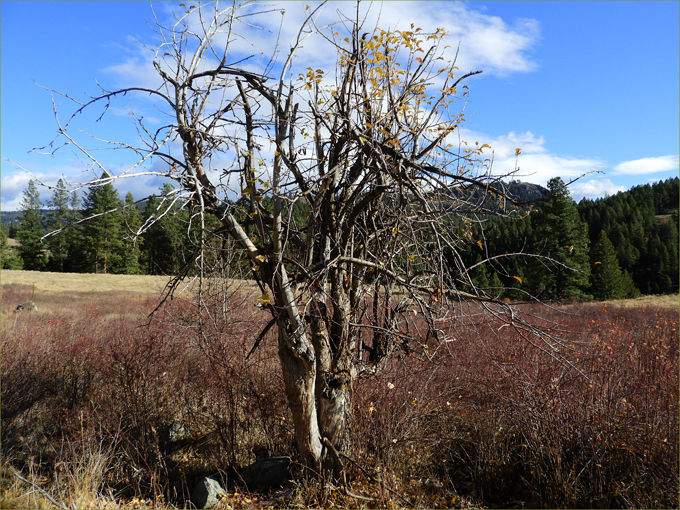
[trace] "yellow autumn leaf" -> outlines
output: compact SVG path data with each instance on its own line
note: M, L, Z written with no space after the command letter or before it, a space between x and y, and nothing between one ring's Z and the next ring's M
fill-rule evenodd
M599 261L597 261L593 264L596 265L600 265L603 264Z
M267 306L270 302L270 297L269 299L268 291L266 291L258 298L257 302L263 306Z
M522 284L522 280L521 278L517 276L513 276L513 278L514 278L520 282L520 284Z
M398 231L398 227L395 226L392 231L392 233L396 235Z
M519 156L521 153L521 148L516 148L515 153L516 156Z
M480 247L478 248L482 248L483 246L482 242L481 241L477 241L476 244Z

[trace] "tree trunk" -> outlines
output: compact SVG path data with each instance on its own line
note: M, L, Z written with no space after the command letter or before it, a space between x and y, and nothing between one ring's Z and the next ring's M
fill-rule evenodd
M315 472L319 472L322 454L322 446L317 417L317 410L315 394L316 374L316 366L310 365L303 359L295 355L289 344L289 340L285 337L286 333L285 326L279 324L279 352L286 394L293 419L297 445L301 463Z
M286 326L279 323L279 352L287 397L293 417L300 461L316 475L339 477L343 465L339 453L349 453L350 444L347 423L350 415L354 380L352 376L350 350L346 348L339 351L333 343L326 324L327 312L321 291L317 291L309 309L310 333L314 363L308 363L310 357L299 356L291 346L291 339L286 337ZM307 340L306 336L297 340L303 342Z
M337 453L349 453L348 418L351 412L351 398L353 387L353 381L344 368L349 360L344 360L338 364L325 321L326 313L326 305L320 299L322 293L318 293L311 305L310 321L312 342L316 353L316 368L317 372L315 394L318 408L319 424L319 429L324 447L322 462L322 468L324 472L338 477L342 468L342 459L338 457ZM332 445L332 449L328 449L328 444Z

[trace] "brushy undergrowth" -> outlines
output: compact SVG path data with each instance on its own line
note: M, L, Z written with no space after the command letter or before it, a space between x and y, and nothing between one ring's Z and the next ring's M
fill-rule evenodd
M352 461L347 461L347 487L300 478L282 494L244 494L233 484L239 469L266 455L295 455L292 425L283 392L273 330L249 356L254 341L269 319L236 289L217 293L213 311L198 329L194 304L176 298L149 323L145 316L156 306L155 301L108 293L56 293L38 297L39 312L15 311L16 305L30 298L30 287L2 286L2 508L51 508L55 502L73 508L190 507L189 498L194 482L204 475L214 476L230 488L223 507L460 507L678 508L678 309L656 308L635 309L610 305L574 305L560 310L527 306L525 313L539 314L546 323L561 328L567 344L563 353L571 366L559 363L500 324L481 325L453 335L456 340L420 353L398 357L376 378L359 381L355 392Z

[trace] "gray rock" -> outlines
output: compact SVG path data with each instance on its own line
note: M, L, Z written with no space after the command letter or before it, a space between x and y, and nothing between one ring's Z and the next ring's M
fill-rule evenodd
M29 311L38 311L38 308L36 304L32 301L28 301L18 305L16 308L16 311L24 310Z
M244 469L240 474L241 481L249 491L263 491L275 487L281 487L292 478L289 468L292 460L288 457L271 457L259 460Z
M193 438L191 433L182 423L178 421L173 421L168 430L168 438L170 442L177 442L189 440Z
M204 476L195 486L191 496L192 503L199 509L206 509L213 508L226 493L219 483L215 480Z

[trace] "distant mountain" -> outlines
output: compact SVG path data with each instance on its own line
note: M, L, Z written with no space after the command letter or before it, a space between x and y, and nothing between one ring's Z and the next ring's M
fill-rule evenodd
M18 224L20 221L22 213L21 211L2 211L0 214L0 224Z
M22 217L23 211L2 211L0 214L0 223L2 226L4 232L8 233L10 228L13 226L18 226ZM41 209L42 217L41 223L46 229L48 225L48 217L49 209Z
M18 225L20 222L22 214L22 211L2 211L0 214L0 224L5 225ZM47 227L47 221L48 215L51 210L47 209L41 209L43 220L42 219L43 226ZM147 202L145 199L136 205L139 212L143 212Z
M519 204L527 206L530 205L538 205L544 198L548 191L547 189L539 185L531 183L518 181L511 181L510 183L505 185L509 196L516 200Z
M471 212L495 215L500 213L504 215L512 210L507 203L499 202L499 197L490 189L483 186L464 186L451 189L450 193L452 197L463 200L472 206ZM504 195L513 200L520 211L526 211L532 206L538 206L549 190L539 185L516 180L508 182L500 181L489 183L490 187L500 192Z

